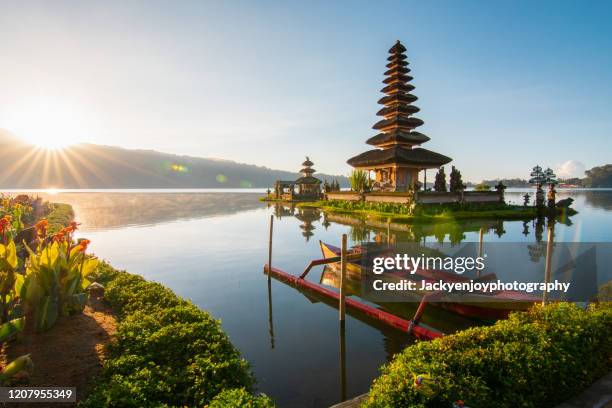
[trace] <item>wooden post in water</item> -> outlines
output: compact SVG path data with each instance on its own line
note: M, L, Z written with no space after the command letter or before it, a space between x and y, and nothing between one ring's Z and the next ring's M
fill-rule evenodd
M268 277L269 281L271 279L271 275L270 273L272 269L272 252L273 232L273 225L274 215L270 216L269 238L269 242L268 261Z
M340 283L339 306L339 319L341 326L344 326L345 320L345 286L347 262L347 235L343 233L342 237L341 250L341 266Z
M342 402L347 400L347 385L346 362L346 349L345 328L342 324L339 329L340 364L340 401Z
M547 285L551 279L551 265L552 261L553 241L553 231L554 231L553 227L549 225L548 228L547 240L546 253L545 276L544 280ZM548 299L548 292L544 290L542 304L546 306Z
M482 258L483 256L483 250L484 232L484 228L481 227L479 231L479 242L478 253L478 257ZM477 277L480 277L481 270L477 270L477 274L476 272Z

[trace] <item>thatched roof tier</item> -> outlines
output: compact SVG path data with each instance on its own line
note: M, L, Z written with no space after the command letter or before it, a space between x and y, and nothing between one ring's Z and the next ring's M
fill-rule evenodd
M392 94L379 99L378 103L386 106L390 106L396 104L404 103L409 104L414 102L418 99L415 95L403 93L398 93L396 94Z
M385 131L396 129L413 129L424 124L422 120L417 118L404 116L396 116L391 118L381 120L374 125L373 129Z
M403 115L407 116L418 112L421 110L417 106L411 105L405 105L399 104L401 105L396 105L388 107L385 107L379 110L376 115L386 117L394 115Z
M307 156L306 159L302 164L302 166L308 167L314 165L314 164Z
M388 50L389 53L394 54L406 52L406 50L405 45L404 47L398 39L395 44Z
M452 159L441 154L421 148L407 149L397 145L386 149L376 149L365 152L352 158L346 162L353 167L361 167L376 166L390 164L407 165L422 168L435 168L449 163Z
M392 69L397 66L404 67L410 64L406 61L402 60L397 60L387 63L386 66L387 68Z
M406 60L407 58L405 55L401 54L393 54L387 58L387 61L394 62Z
M418 145L426 142L430 140L429 137L419 132L414 131L410 132L406 132L399 129L390 132L384 133L380 133L368 139L366 143L372 145L376 146L390 144L401 144Z
M398 74L399 75L395 75L389 76L383 80L383 83L388 84L390 84L396 82L408 82L414 79L412 76L408 75Z
M305 176L298 178L295 182L295 184L319 184L322 182L319 179L312 176Z
M406 74L412 71L408 68L404 66L395 65L394 67L386 71L385 72L384 74L385 76L395 74L395 73Z
M312 174L316 172L316 170L309 167L306 167L302 169L301 168L300 173L311 174Z
M394 83L389 85L388 85L381 89L381 92L388 94L403 92L407 93L415 89L414 85L408 84L398 83Z

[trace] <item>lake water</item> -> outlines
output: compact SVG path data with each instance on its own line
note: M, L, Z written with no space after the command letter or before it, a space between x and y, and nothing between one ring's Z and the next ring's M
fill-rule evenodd
M287 206L268 205L259 201L260 193L206 192L87 191L75 192L39 193L48 200L72 204L81 223L79 234L92 240L91 247L98 257L107 260L117 267L162 283L222 320L223 327L242 354L251 364L259 390L271 396L282 407L317 407L326 406L367 391L380 366L413 340L403 333L351 316L346 319L345 358L341 358L338 313L335 308L273 279L270 287L261 267L267 262L268 231L270 214L275 214L273 265L290 273L299 274L311 259L320 258L319 240L339 245L341 234L348 233L351 243L386 234L386 227L370 227L359 220L323 215L315 211L303 211ZM443 226L399 227L390 234L397 240L478 241L479 230L485 227L485 242L533 242L546 237L545 227L532 222L510 221L474 221ZM559 242L612 242L612 190L586 191L573 190L558 193L558 198L573 197L579 214L555 225L555 240ZM433 308L422 320L448 333L478 323ZM522 202L521 192L507 192L508 201ZM312 270L308 279L319 283L322 269ZM409 318L413 305L400 312Z

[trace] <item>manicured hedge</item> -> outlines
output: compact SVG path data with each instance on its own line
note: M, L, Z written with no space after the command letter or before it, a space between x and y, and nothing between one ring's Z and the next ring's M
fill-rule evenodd
M246 390L251 389L254 381L247 364L222 330L219 322L193 304L178 297L169 289L157 283L145 281L142 277L115 270L107 264L102 264L96 280L106 286L105 297L120 317L116 335L109 347L109 353L104 363L103 372L94 389L82 406L87 407L111 407L205 406L225 390L236 389L243 390L222 394L218 397L228 401L249 398L254 407L273 406L266 396L254 397Z
M243 388L241 389L231 389L225 390L216 396L207 408L272 408L275 406L270 398L265 396L255 397Z
M552 407L576 395L612 369L612 305L608 303L595 304L584 310L571 303L557 303L545 307L537 306L525 313L515 313L507 320L500 321L493 326L473 328L430 342L421 342L407 348L382 370L382 374L372 385L365 407L451 407L455 401L462 400L469 407Z

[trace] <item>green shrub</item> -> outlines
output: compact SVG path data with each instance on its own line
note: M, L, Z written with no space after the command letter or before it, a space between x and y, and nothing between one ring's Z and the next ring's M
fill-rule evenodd
M104 263L98 270L96 280L106 285L105 297L120 318L115 337L109 347L102 374L92 392L81 406L88 407L112 406L116 407L205 406L225 389L242 389L246 398L254 382L247 363L233 346L217 321L191 303L178 297L169 289L157 283L145 281L142 277L115 270ZM257 407L273 406L269 400L266 405L252 405ZM253 399L254 403L259 404L260 399Z
M421 342L407 348L382 369L382 374L372 385L365 407L450 407L456 400L463 400L468 407L552 407L576 395L612 368L612 308L609 303L592 306L586 311L570 303L560 303L546 306L535 306L528 312L512 314L508 320L500 321L493 326L472 328L431 342ZM423 381L417 386L418 375Z
M269 397L262 395L255 397L243 388L239 389L231 389L225 390L219 394L213 399L208 408L241 408L245 407L250 408L271 408L275 406Z
M49 203L48 206L49 211L46 216L48 223L48 233L53 234L57 232L68 225L74 218L74 213L73 209L69 204L57 203Z

